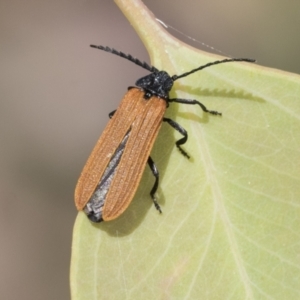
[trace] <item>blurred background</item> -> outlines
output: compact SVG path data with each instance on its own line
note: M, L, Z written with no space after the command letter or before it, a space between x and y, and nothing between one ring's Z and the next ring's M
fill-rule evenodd
M114 56L89 48L90 43L108 45L150 62L145 49L130 25L112 0L72 0L32 1L11 0L0 2L0 91L1 95L0 124L0 233L1 240L0 253L0 287L1 299L43 300L69 299L69 270L73 224L77 214L73 202L74 188L82 167L108 119L108 113L116 108L129 85L133 85L136 79L145 74L144 70ZM300 2L275 0L227 0L198 0L145 0L144 2L158 18L198 40L214 47L231 56L256 58L259 64L300 74L299 50L300 46ZM196 47L201 47L187 39L186 41Z

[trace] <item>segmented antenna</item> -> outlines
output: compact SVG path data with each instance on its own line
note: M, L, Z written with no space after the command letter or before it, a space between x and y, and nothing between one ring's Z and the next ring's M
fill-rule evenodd
M112 48L107 47L103 46L89 45L93 48L96 48L102 50L116 55L126 59L134 63L151 72L158 72L159 70L152 66L149 66L146 62L142 62L138 59L133 57L132 55L123 53Z
M184 73L180 75L176 75L172 76L172 78L174 81L180 78L185 77L193 73L203 69L207 67L208 67L219 64L223 63L239 61L250 62L255 62L255 60L254 59L242 58L230 58L232 59L227 59L211 62L201 66L188 72Z

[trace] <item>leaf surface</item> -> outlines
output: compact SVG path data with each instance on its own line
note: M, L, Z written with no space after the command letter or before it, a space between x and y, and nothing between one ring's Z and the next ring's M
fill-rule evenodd
M163 211L161 215L155 210L149 195L154 179L147 167L138 191L127 211L117 220L97 225L91 224L83 213L79 212L74 228L71 268L71 291L73 300L129 299L300 299L300 157L299 153L300 145L300 76L247 63L230 63L211 67L179 80L174 86L170 96L198 100L210 109L222 112L223 116L219 117L203 114L200 108L195 106L171 104L166 116L175 120L189 132L189 140L183 147L191 156L190 161L182 156L173 144L181 136L164 123L151 155L161 174L157 197ZM134 27L146 46L154 66L171 74L180 74L221 57L192 48L169 35L139 0L115 0Z

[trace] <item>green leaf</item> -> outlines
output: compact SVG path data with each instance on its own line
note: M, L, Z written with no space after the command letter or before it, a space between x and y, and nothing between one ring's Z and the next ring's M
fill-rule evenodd
M147 167L135 198L125 213L114 221L92 225L81 211L78 215L74 229L71 268L71 291L73 300L129 299L300 299L300 161L299 157L300 141L300 107L299 102L300 76L245 63L230 63L211 67L179 80L172 91L172 97L197 99L209 108L223 113L222 118L204 114L199 107L171 104L167 114L188 130L189 140L183 147L192 157L189 161L179 153L173 143L181 136L164 124L151 154L161 174L157 196L163 211L161 215L154 208L149 193L154 181ZM179 74L220 58L193 48L170 36L159 24L143 4L137 0L115 0L139 34L149 52L153 65L172 74Z

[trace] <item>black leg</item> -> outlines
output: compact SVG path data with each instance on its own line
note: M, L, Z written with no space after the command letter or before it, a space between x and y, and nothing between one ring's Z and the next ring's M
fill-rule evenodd
M183 135L183 138L180 139L175 143L177 147L182 154L189 159L191 157L181 148L180 144L181 145L185 144L188 138L188 134L186 130L181 126L177 123L171 119L167 118L163 118L163 121L166 122L176 130Z
M155 178L155 182L153 187L151 191L150 190L150 195L152 199L156 209L161 213L162 213L161 209L155 197L155 194L157 190L159 182L159 173L157 168L154 162L150 156L149 156L148 160L148 164Z
M195 105L199 105L202 109L204 112L209 113L213 115L222 115L222 113L216 111L210 110L209 110L200 102L196 100L184 99L178 98L174 98L172 99L168 99L168 102L173 102L185 104Z
M113 111L109 113L109 118L111 119L114 114L115 114L116 110Z

